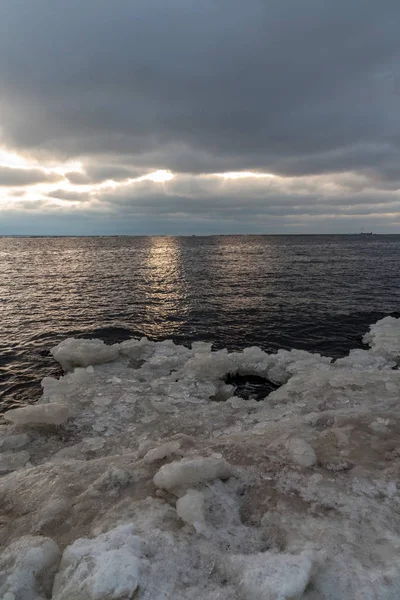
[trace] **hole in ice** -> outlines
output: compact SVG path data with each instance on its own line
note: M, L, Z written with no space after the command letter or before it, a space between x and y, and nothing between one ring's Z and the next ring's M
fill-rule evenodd
M281 386L274 383L266 378L256 375L244 375L236 373L228 373L223 378L223 380L226 384L236 386L235 395L240 397L246 400L251 399L259 401L262 400L272 392Z

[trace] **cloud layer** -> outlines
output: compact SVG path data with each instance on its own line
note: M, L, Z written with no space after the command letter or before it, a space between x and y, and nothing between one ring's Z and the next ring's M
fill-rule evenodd
M108 227L116 231L138 233L165 232L254 231L257 226L273 231L320 230L344 231L370 225L381 231L395 231L399 220L400 119L398 109L400 41L400 4L394 0L355 2L316 0L251 0L245 3L234 0L206 0L200 3L178 0L119 0L111 4L105 0L35 1L17 0L5 6L0 24L0 140L5 148L25 158L25 166L0 166L0 185L9 189L0 198L4 216L2 228L24 222L32 212L42 211L56 228L71 227L79 219L97 221L100 232L103 215L108 214ZM248 171L274 174L275 178L222 179L214 173ZM171 170L176 176L169 182L155 182L142 178L156 170ZM31 186L25 196L15 196L17 186Z

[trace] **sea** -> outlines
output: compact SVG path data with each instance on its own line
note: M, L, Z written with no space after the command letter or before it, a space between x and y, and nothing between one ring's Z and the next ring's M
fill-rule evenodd
M156 341L170 339L188 346L194 341L211 341L215 348L241 349L256 345L267 351L298 348L337 358L346 355L351 349L364 347L362 338L372 323L387 315L400 317L400 235L233 235L229 236L151 237L0 237L0 406L2 410L36 401L41 393L40 381L46 375L58 376L62 373L50 353L51 348L67 337L99 338L110 344L144 336Z

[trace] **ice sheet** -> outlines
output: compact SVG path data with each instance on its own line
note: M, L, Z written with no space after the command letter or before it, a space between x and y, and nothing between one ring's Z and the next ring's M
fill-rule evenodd
M301 598L308 600L396 600L400 597L400 372L397 368L400 354L400 320L386 318L372 326L365 339L372 349L354 351L339 361L297 350L268 354L255 347L240 352L212 351L210 345L198 343L188 348L168 342L154 343L144 338L107 346L97 340L67 340L52 351L67 373L59 379L44 378L42 399L34 406L9 412L0 425L0 546L0 597L9 600L127 600L273 600ZM264 377L281 386L260 402L235 397L235 389L222 381L229 372Z

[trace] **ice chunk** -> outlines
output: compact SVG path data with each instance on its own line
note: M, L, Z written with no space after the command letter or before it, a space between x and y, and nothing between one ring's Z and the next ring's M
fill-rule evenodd
M60 425L67 421L72 415L72 410L66 405L59 403L49 403L47 404L42 404L30 405L20 408L9 410L4 415L4 419L11 421L16 425L30 425L30 426L47 424L54 425Z
M317 458L315 452L311 446L304 439L293 438L286 442L286 447L293 461L297 464L304 467L310 467L316 464Z
M246 556L240 555L232 557L229 562L228 574L238 581L238 586L246 600L295 600L301 598L310 579L313 563L311 552L305 551L298 555L294 555L283 553L275 553L269 552Z
M101 437L97 436L95 437L87 437L83 438L83 442L89 447L89 449L93 451L101 449L104 445L105 443L105 439Z
M380 320L376 323L370 326L370 331L364 335L363 341L370 345L373 353L383 356L390 360L398 361L400 358L400 320L389 316Z
M201 353L210 353L212 349L213 344L208 342L196 341L197 342L192 342L191 347L192 349L196 354Z
M195 490L189 489L185 495L177 500L176 507L177 513L180 518L187 523L193 526L197 533L205 532L206 526L204 512L204 497L202 493Z
M107 470L94 482L93 487L98 490L104 492L110 491L117 495L119 490L129 485L134 479L134 474L123 469L114 467L112 467Z
M174 454L178 451L180 447L180 443L177 441L171 441L148 451L145 455L143 460L148 463L154 462L162 459L172 454Z
M131 366L139 367L142 361L150 359L154 353L156 348L156 343L149 341L145 336L139 340L133 339L122 342L119 346L119 352L121 356L128 357L131 362Z
M132 523L119 526L92 539L79 539L65 549L62 558L59 572L55 578L52 599L57 600L124 600L131 599L138 586L140 558L140 538L133 533L135 529Z
M43 600L50 597L54 575L59 563L60 553L57 544L49 538L38 536L25 536L20 538L5 549L0 557L0 598L15 598L15 600Z
M371 352L360 349L350 350L349 355L343 358L338 359L334 362L334 366L343 368L349 368L372 371L377 370L384 370L391 369L396 364L395 361L391 361L383 356L372 354Z
M188 360L184 366L183 372L187 377L196 379L200 381L207 380L219 380L227 373L236 371L236 363L232 360L233 356L228 354L227 350L223 350L212 353L200 352Z
M119 349L118 345L106 345L102 340L96 339L89 340L85 339L68 338L52 349L51 352L56 361L60 364L65 372L71 371L76 367L87 367L91 365L107 363L114 361L119 357Z
M310 353L306 351L294 349L290 351L280 349L275 355L270 356L271 366L267 371L267 377L272 381L276 383L285 383L294 375L309 372L312 368L331 364L332 358L328 357L324 357L318 354Z
M233 473L232 467L222 458L216 457L196 457L173 462L161 467L154 477L153 481L157 487L166 489L170 491L189 488L207 481L211 481L218 478L223 479L229 478Z
M14 471L26 465L30 458L29 452L24 451L14 453L12 452L0 453L0 474L9 472Z
M31 438L26 434L16 434L12 435L0 439L0 447L2 451L13 450L22 448L28 444Z
M84 456L85 448L84 444L81 443L63 448L54 454L51 458L51 462L63 462L70 459L77 460L84 460Z
M154 448L154 442L151 440L145 440L139 444L138 452L138 456L139 458L143 458L146 454L147 452L153 448Z

